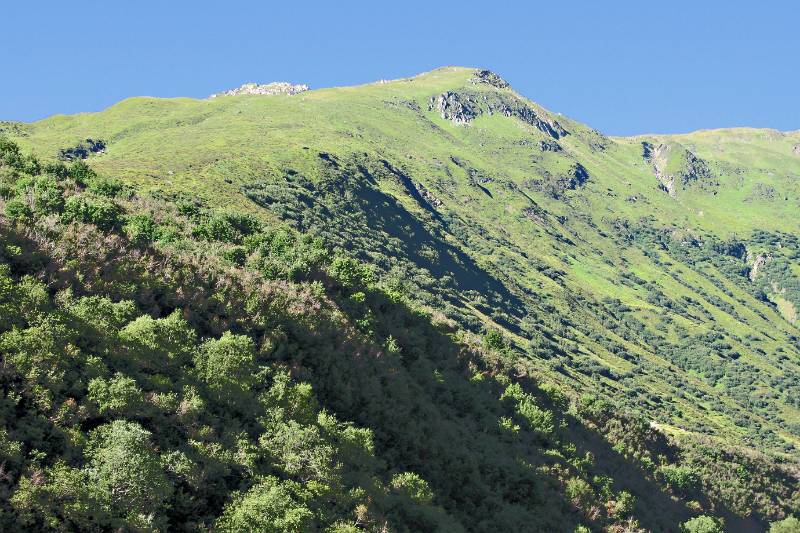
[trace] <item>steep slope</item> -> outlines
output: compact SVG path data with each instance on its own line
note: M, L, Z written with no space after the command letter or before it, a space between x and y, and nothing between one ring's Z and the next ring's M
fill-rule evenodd
M90 139L102 140L104 149L86 153L93 169L134 186L140 195L182 202L198 200L201 209L236 208L270 225L288 224L375 266L386 287L454 321L458 328L485 335L484 344L501 348L496 364L541 382L550 382L569 395L592 392L649 418L661 430L691 444L702 434L717 445L750 447L796 462L800 440L800 350L796 323L800 302L798 222L796 215L800 202L800 134L757 130L722 130L685 135L611 138L526 100L493 73L471 69L444 68L412 78L356 87L308 91L297 94L220 96L211 100L134 98L99 113L55 117L32 124L3 124L2 132L45 161ZM231 242L213 250L227 260L251 265L250 249ZM143 200L137 205L162 226L170 223L159 207ZM765 511L741 504L732 515L765 517ZM768 517L777 518L792 505L784 503ZM336 389L325 396L335 403Z

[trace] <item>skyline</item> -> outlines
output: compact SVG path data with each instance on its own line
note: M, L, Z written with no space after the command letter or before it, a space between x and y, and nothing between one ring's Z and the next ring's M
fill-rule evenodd
M312 2L301 15L287 6L267 6L245 2L237 9L221 10L216 4L176 2L164 7L147 0L131 10L90 1L81 11L50 1L37 13L20 5L6 7L7 31L0 35L0 43L7 52L6 70L17 83L0 84L0 120L32 121L56 114L97 111L132 96L202 97L249 82L284 81L307 84L313 89L356 85L378 80L401 78L449 65L491 69L509 81L518 92L545 107L612 135L685 132L728 127L764 127L787 131L800 130L800 112L793 89L800 81L800 74L790 68L800 49L800 37L791 29L793 8L788 2L773 2L757 11L743 2L709 2L699 7L679 0L667 7L619 2L610 7L573 2L557 6L498 2L489 7L479 3L461 2L458 9L415 2L377 8L366 3L350 2L335 6Z

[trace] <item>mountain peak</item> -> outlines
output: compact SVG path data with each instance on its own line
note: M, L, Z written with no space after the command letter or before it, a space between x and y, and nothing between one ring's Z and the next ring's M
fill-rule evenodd
M291 95L310 90L307 84L293 84L286 82L273 82L266 84L259 84L251 82L243 85L237 88L213 94L209 97L214 98L221 96L254 95L264 95L287 94Z

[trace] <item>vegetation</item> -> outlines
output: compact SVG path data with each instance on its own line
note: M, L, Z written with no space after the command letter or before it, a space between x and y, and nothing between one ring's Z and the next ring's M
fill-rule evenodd
M133 99L100 113L19 125L15 139L0 142L0 529L68 530L461 531L729 531L790 528L800 505L798 479L800 340L797 335L798 253L796 218L768 216L792 208L764 198L767 185L797 204L791 172L800 172L788 137L748 131L698 133L681 139L648 139L651 144L681 142L673 152L704 172L685 172L674 196L662 192L637 139L611 139L524 100L503 84L467 69L443 69L406 82L266 97L226 97L208 101ZM435 96L455 91L471 109L466 126L438 113ZM69 158L62 153L86 137L110 139L100 150ZM729 219L730 205L741 206L743 215ZM509 115L493 111L499 104L513 107ZM722 142L738 150L714 151Z

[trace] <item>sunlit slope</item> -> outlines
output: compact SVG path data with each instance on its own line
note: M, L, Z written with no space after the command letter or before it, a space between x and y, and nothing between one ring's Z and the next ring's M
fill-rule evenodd
M606 393L653 417L668 430L698 432L793 453L800 434L797 392L800 380L797 328L791 317L798 309L796 244L784 237L798 234L800 198L800 134L763 130L712 130L683 135L611 138L524 99L493 74L453 66L410 78L353 87L316 90L293 95L222 97L208 100L131 98L99 113L56 117L6 130L15 141L45 159L88 137L107 141L107 151L90 157L91 167L149 190L200 197L208 206L242 209L316 233L391 272L424 304L439 309L473 331L500 329L513 347L513 357L542 359L541 372L572 388ZM758 257L763 255L765 268L751 276Z

